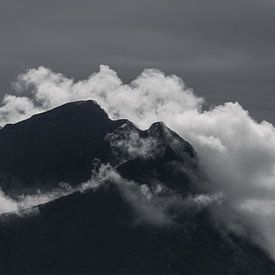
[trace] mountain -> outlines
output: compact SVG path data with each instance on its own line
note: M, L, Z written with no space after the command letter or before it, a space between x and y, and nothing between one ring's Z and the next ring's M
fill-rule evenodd
M51 190L61 181L69 182L76 191L44 204L38 205L31 209L22 210L19 214L4 214L0 216L0 274L159 274L275 274L275 264L266 253L252 243L245 237L220 229L212 215L210 207L198 204L194 198L200 198L207 194L203 187L206 179L199 166L199 160L192 146L160 122L154 123L148 130L141 130L128 120L111 121L104 111L93 101L66 104L13 125L6 125L0 132L0 157L1 185L6 193L27 193L40 189ZM86 181L86 188L78 188L79 184Z
M147 131L142 131L138 129L130 122L126 120L110 120L104 110L94 101L79 101L81 102L69 103L44 113L38 114L28 119L15 124L6 125L0 132L0 186L7 192L22 192L40 189L46 189L50 187L56 187L58 183L65 182L74 185L88 180L94 167L94 160L99 159L101 163L110 162L112 151L109 141L105 138L107 134L115 131L114 135L120 132L125 134L125 130L135 132L145 139L149 137L153 138L159 142L158 147L166 150L165 154L162 158L162 163L165 158L178 159L173 150L169 145L178 141L178 144L183 144L189 154L194 154L193 148L161 123L156 123ZM166 144L162 144L165 140L164 136L166 136ZM153 135L162 135L157 137ZM133 165L129 163L128 166Z

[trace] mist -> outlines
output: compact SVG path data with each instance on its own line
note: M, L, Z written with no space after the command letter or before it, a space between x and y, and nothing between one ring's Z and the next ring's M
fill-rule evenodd
M14 197L12 197L6 194L0 189L0 215L5 214L14 214L19 216L23 216L31 214L35 214L39 213L39 209L35 207L48 203L61 197L69 195L77 190L72 188L67 184L58 188L46 192L42 192L39 190L33 194L27 194L21 195Z
M29 70L18 77L17 81L13 83L14 95L5 95L0 108L0 125L16 122L29 117L34 114L47 110L71 101L92 99L98 102L112 119L127 118L140 128L147 129L154 121L162 121L170 128L193 145L199 156L200 164L209 178L209 191L216 193L222 193L228 205L239 217L252 234L252 240L268 251L275 260L275 203L275 127L266 121L256 122L238 102L228 102L205 110L204 105L205 100L194 93L192 89L186 87L182 79L174 75L167 75L156 69L145 69L141 75L128 84L124 84L115 71L105 65L101 65L99 71L90 75L87 79L77 82L47 68L41 67ZM225 223L230 224L234 222L230 215L218 215L223 217ZM3 205L9 205L10 201L4 199Z

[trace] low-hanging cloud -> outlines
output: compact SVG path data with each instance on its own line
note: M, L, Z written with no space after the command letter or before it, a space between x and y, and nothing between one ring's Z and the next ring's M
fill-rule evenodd
M199 194L195 196L191 196L184 197L168 188L163 183L158 182L149 186L145 184L141 184L137 182L123 178L112 164L102 164L98 163L98 167L93 170L89 180L73 188L68 184L63 184L57 189L45 192L38 191L34 194L22 195L13 198L5 194L0 188L0 217L2 214L11 215L17 215L22 217L39 213L39 206L58 199L62 197L68 196L76 192L84 193L88 191L92 191L96 192L100 187L109 187L112 185L116 187L120 193L122 198L129 204L134 214L134 222L149 224L155 226L163 226L177 224L177 219L183 211L188 210L189 215L210 206L220 204L223 200L222 194L215 193L211 194Z
M147 69L138 77L129 84L124 84L114 71L107 66L101 65L99 71L86 79L77 82L62 75L53 72L49 69L42 67L30 70L18 77L18 81L14 85L16 95L5 95L0 110L0 124L12 123L37 113L71 101L93 99L103 107L112 119L127 118L143 129L148 128L154 121L163 121L169 127L191 143L199 154L200 161L210 181L209 188L217 192L223 192L231 208L235 210L250 229L256 233L254 240L267 249L275 260L275 234L273 229L275 225L275 129L272 124L265 121L259 123L251 118L248 112L237 103L229 102L207 110L203 110L203 99L195 95L191 89L186 88L183 81L175 75L167 76L157 69Z
M0 188L0 215L5 214L11 214L11 213L19 215L23 215L28 214L37 213L38 209L36 207L40 205L45 204L49 202L57 199L61 197L66 196L78 190L72 188L67 184L63 184L57 189L46 192L42 192L38 190L36 193L32 194L20 195L16 197L11 197L4 193Z
M174 192L168 188L163 183L158 182L149 186L145 184L141 184L134 181L123 178L113 166L109 164L101 164L92 174L90 180L82 184L75 190L83 192L91 189L96 190L99 186L111 184L117 187L122 197L131 207L135 215L135 223L143 223L150 224L154 226L162 226L176 224L177 217L180 216L180 213L188 210L188 213L200 211L200 210L210 206L222 203L223 199L223 195L218 193L208 194L199 194L195 196L191 196L184 197L179 194Z

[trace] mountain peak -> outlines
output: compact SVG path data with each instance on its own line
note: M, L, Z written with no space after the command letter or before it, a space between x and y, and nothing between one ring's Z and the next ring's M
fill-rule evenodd
M95 101L77 101L79 102L68 103L43 113L37 114L28 119L15 124L5 126L0 132L0 184L3 189L24 189L31 186L36 186L43 189L43 186L50 185L65 181L70 183L83 181L89 178L92 168L92 162L94 158L98 158L105 162L109 151L108 143L103 139L107 133L112 131L126 122L126 120L110 120L104 110Z

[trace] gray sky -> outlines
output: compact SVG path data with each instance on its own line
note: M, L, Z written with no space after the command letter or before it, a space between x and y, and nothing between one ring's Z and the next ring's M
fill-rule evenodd
M144 67L156 67L167 73L175 73L184 79L188 86L193 87L197 94L205 97L211 103L215 104L227 101L239 101L258 120L264 119L275 122L275 0L140 0L136 1L128 0L49 0L45 1L31 0L0 0L0 95L10 91L10 82L15 80L17 74L23 72L28 68L43 65L77 79L85 77L97 69L100 63L111 65L125 81L129 81L139 74Z

